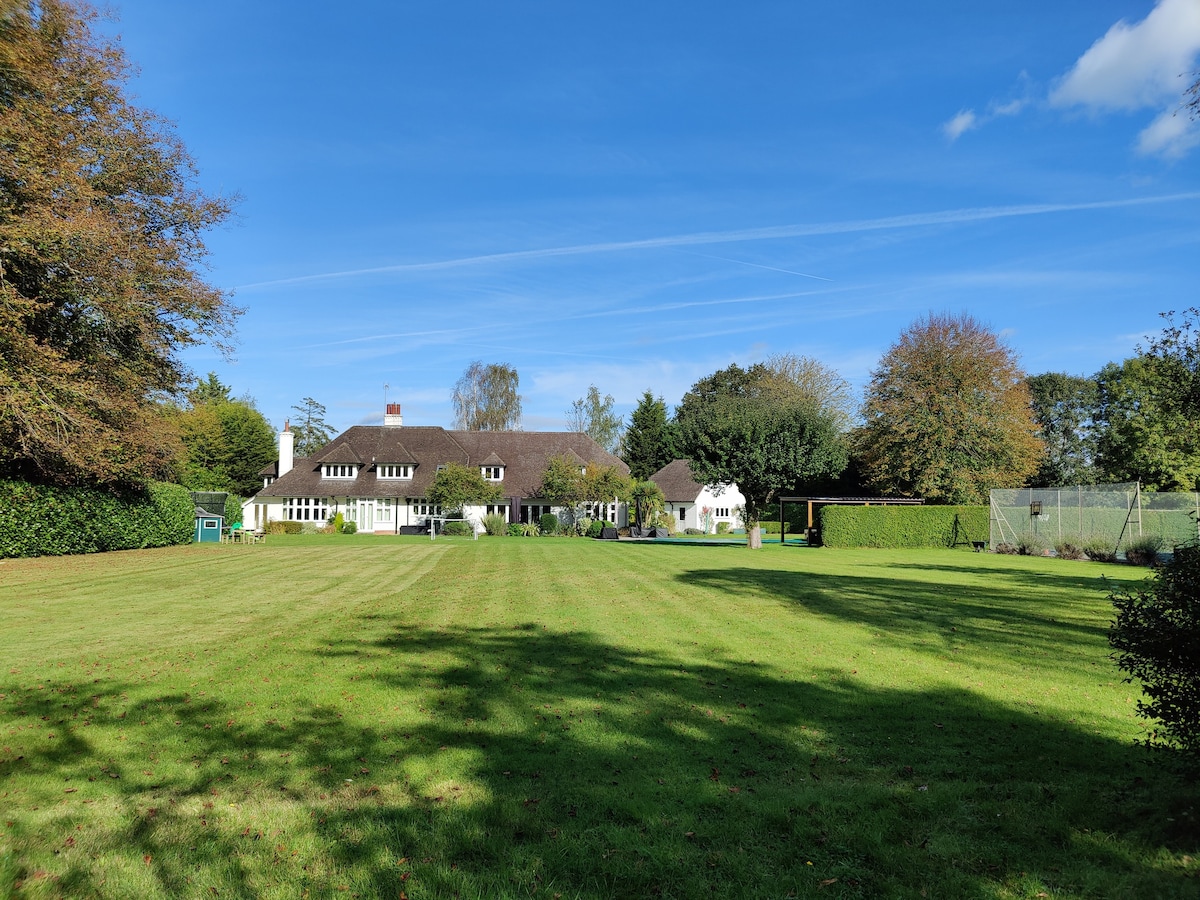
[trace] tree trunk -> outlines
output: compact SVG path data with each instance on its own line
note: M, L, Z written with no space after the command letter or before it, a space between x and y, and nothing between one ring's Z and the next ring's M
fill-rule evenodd
M751 549L761 549L762 545L761 528L757 523L752 526L747 526L748 546Z

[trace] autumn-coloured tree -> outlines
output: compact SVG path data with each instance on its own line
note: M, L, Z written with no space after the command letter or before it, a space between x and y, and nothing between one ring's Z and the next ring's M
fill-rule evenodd
M908 327L880 361L867 388L863 425L854 435L857 460L868 486L882 494L923 497L933 502L972 504L986 503L991 488L1023 485L1037 469L1044 451L1032 413L1030 393L1015 355L996 334L969 315L932 314Z
M818 360L805 356L788 353L780 353L769 357L764 364L766 368L777 380L777 390L801 401L811 402L826 413L839 431L847 431L855 416L857 401L849 383L835 370Z
M129 103L123 91L128 68L120 49L92 33L90 8L70 0L9 0L0 5L0 475L42 481L130 484L159 476L170 470L179 445L163 430L157 402L180 391L188 376L177 352L190 344L227 337L236 313L225 295L198 275L206 254L202 234L229 215L229 203L197 190L193 165L181 143L162 119Z
M507 364L493 363L485 365L479 361L474 361L456 384L452 397L455 415L455 427L462 430L475 431L511 431L519 429L522 408L519 392L519 375L515 368Z

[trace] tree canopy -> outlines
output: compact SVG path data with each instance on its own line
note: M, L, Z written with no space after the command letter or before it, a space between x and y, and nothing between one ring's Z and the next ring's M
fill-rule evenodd
M1033 414L1046 450L1038 469L1030 481L1032 487L1046 487L1094 483L1097 477L1096 460L1096 432L1094 420L1098 398L1098 387L1096 379L1051 372L1028 377L1027 382L1032 401Z
M589 388L586 396L573 402L571 409L567 411L568 430L587 434L603 448L610 453L616 453L620 446L624 429L622 419L613 412L615 401L611 395L605 395L602 400L598 388L593 384Z
M177 475L179 482L192 490L226 491L239 496L247 496L261 488L261 470L277 456L275 433L249 396L233 399L229 388L220 382L214 372L188 394L189 405L182 407L170 406L165 414L168 425L178 432L184 448Z
M455 463L449 463L437 471L425 495L429 501L442 507L443 511L460 511L464 505L474 505L496 502L502 498L502 488L500 484L486 480L483 476L478 467L470 467Z
M1033 417L1029 389L1015 355L996 334L969 315L932 314L911 324L882 358L867 387L863 426L854 434L857 460L867 484L879 493L923 497L934 502L984 504L992 487L1023 485L1038 468L1044 451Z
M617 466L591 462L581 465L577 458L565 454L552 457L548 460L537 495L547 500L553 505L570 509L574 519L578 520L578 507L585 503L605 503L615 500L628 500L634 485Z
M638 481L644 481L678 457L677 442L677 429L674 422L669 419L665 402L647 389L631 415L629 426L624 435L622 457L630 469L631 476Z
M683 454L687 457L694 477L702 484L725 485L736 483L745 499L744 516L752 548L762 545L757 526L765 507L783 491L796 489L806 482L838 474L847 464L847 451L837 429L835 417L811 398L780 384L779 375L760 363L744 370L735 364L695 383L676 410Z
M333 435L331 426L325 421L326 407L311 397L305 397L301 404L293 405L292 409L296 414L296 418L293 422L291 428L295 435L295 451L298 456L309 457L330 441Z
M161 476L171 468L177 445L163 439L158 401L178 394L188 377L177 351L194 343L227 338L237 311L224 294L199 276L206 254L203 233L229 216L229 203L198 190L191 158L165 121L129 102L123 91L129 68L119 48L92 33L90 10L69 0L8 0L0 11L0 326L0 475L42 481L130 484Z
M1105 479L1113 482L1140 481L1148 490L1169 491L1196 491L1200 482L1200 432L1196 420L1180 402L1179 386L1187 381L1183 363L1168 357L1138 355L1118 364L1110 363L1097 374L1099 398L1096 416L1098 423L1097 447L1098 465Z
M472 431L511 431L519 429L522 409L519 391L519 375L514 367L500 363L485 364L475 360L455 385L452 397L456 429Z

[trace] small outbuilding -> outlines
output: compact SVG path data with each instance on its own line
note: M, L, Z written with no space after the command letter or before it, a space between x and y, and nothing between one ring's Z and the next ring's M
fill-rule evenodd
M220 543L224 520L223 515L211 513L200 506L195 506L195 525L194 542L201 543L213 542Z

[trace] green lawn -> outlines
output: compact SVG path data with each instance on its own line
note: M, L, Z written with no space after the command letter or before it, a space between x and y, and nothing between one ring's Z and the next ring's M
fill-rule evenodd
M264 546L210 546L0 563L0 897L345 897L1195 897L1200 891L1195 795L1138 748L1137 688L1122 683L1105 645L1110 611L1102 578L1133 581L1146 573L1129 567L949 551L853 551L789 547L657 546L551 538L448 539L272 536Z

